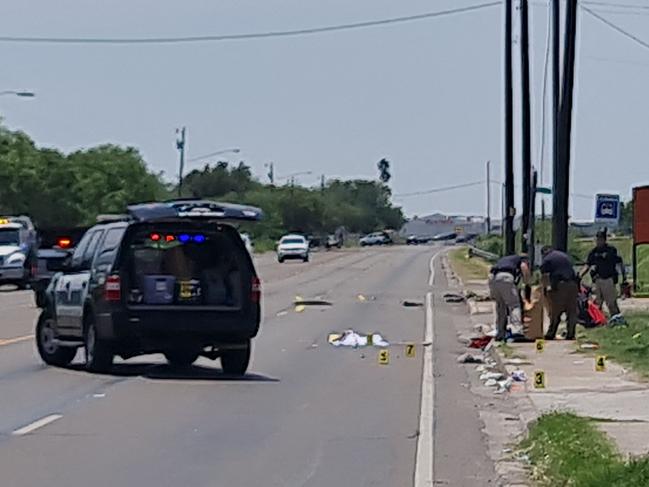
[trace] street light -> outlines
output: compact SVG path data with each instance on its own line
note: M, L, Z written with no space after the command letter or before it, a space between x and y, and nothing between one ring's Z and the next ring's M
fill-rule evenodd
M190 159L189 158L187 162L193 162L199 160L204 159L218 155L229 153L234 153L236 154L241 152L242 151L238 148L228 148L230 149L225 149L199 156Z
M35 93L33 92L27 91L5 90L4 91L0 91L0 96L7 95L13 95L19 97L24 97L28 98L35 97Z
M297 172L275 178L278 180L289 179L290 186L294 186L295 182L295 177L303 175L312 175L314 171L303 171L301 172Z

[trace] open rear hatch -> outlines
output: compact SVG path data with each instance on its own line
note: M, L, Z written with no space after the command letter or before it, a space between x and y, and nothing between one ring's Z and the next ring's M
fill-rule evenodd
M248 301L244 297L250 296L256 276L249 256L235 229L228 225L214 222L189 220L185 221L175 220L171 221L152 221L135 224L131 227L124 249L125 299L129 308L144 310L181 309L241 311Z

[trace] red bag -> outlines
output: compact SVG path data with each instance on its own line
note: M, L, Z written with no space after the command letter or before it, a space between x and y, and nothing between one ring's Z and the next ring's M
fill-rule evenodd
M604 326L607 322L606 316L604 314L600 309L594 302L589 300L587 310L591 320L596 326Z

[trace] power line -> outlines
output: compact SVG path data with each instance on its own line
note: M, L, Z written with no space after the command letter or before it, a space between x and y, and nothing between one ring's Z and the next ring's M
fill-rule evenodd
M486 181L482 180L478 181L450 186L435 188L427 190L419 191L415 192L398 194L394 195L395 198L401 198L406 197L423 195L454 190L459 189L481 185Z
M599 6L612 7L622 9L632 9L649 10L649 5L637 4L620 4L611 2L603 1L587 0L589 1L582 1L581 4L584 5L595 5Z
M249 33L204 35L200 36L172 37L128 38L89 38L55 37L4 36L0 36L0 42L23 43L84 44L164 44L246 40L298 36L357 29L415 21L476 11L501 5L500 0L456 8L436 11L413 15L326 26L279 31L272 31Z
M608 26L622 35L626 37L635 42L646 49L649 49L649 44L645 41L623 29L616 24L612 22L598 14L591 9L582 5L581 4L581 8L593 17Z

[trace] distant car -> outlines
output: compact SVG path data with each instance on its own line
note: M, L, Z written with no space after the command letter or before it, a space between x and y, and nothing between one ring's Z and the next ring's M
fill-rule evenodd
M240 236L246 248L251 255L253 254L254 250L254 245L250 237L247 233L240 233Z
M442 233L437 235L433 237L432 241L446 241L453 240L457 238L457 234L452 232L448 232L446 233Z
M432 239L432 237L428 236L422 236L412 235L407 238L406 243L408 245L413 245L424 244L429 243Z
M309 262L309 243L305 236L295 234L291 234L282 237L279 242L277 248L277 258L279 263L283 263L286 259L299 259L305 262Z
M327 249L336 248L341 248L343 243L341 238L335 235L332 234L327 237L325 245Z
M365 246L384 245L392 243L390 237L386 234L382 232L376 232L365 236L360 239L359 242L361 246Z

